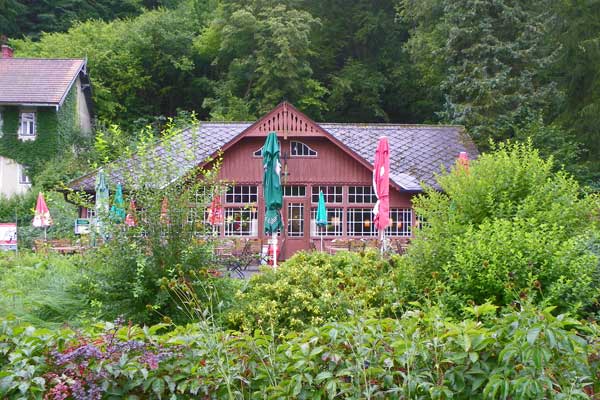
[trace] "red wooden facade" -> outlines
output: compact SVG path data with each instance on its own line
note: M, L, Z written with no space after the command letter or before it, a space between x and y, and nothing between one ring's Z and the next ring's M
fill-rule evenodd
M220 178L233 184L221 200L225 211L225 223L220 227L222 236L240 236L257 237L266 240L263 230L264 202L262 191L262 158L258 155L268 133L274 130L280 139L282 172L282 184L284 188L284 205L282 211L284 223L282 258L286 259L299 250L308 249L323 236L326 242L336 239L376 238L376 232L372 226L372 211L375 201L374 193L368 193L372 186L372 171L369 164L306 117L284 103L242 133L223 148L222 165L219 174ZM407 240L417 223L411 204L412 193L404 192L392 183L390 189L390 206L393 224L388 234L392 239ZM318 189L325 189L329 225L326 232L319 232L314 225L314 213L316 209Z

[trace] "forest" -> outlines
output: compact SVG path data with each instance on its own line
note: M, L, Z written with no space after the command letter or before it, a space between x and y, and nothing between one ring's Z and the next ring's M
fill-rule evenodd
M600 0L483 1L479 0L141 0L59 0L55 1L1 0L0 5L0 32L6 36L17 57L87 57L99 126L117 124L127 132L136 132L140 126L158 123L180 111L195 111L200 120L253 120L285 99L318 121L343 122L440 123L465 125L482 150L488 149L491 141L530 141L546 156L551 156L583 183L597 188L600 184L600 71Z

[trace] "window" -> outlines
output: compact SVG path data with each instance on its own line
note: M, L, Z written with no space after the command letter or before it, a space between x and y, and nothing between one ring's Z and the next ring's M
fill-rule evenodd
M256 157L262 157L262 147L260 148L253 153L253 156Z
M293 185L287 185L283 187L283 196L288 197L305 197L306 195L306 188L305 186Z
M239 203L244 204L257 202L258 198L258 193L257 186L245 185L241 185L235 186L228 187L225 197L225 203Z
M411 236L412 230L412 209L405 209L391 209L390 214L391 226L386 229L386 235L393 236L398 236L407 237Z
M26 173L27 171L26 167L19 165L19 183L28 185L32 183L31 182L30 179Z
M304 205L301 203L288 203L287 226L287 237L304 237Z
M312 203L318 203L319 199L319 191L323 191L324 197L326 203L343 203L343 195L342 186L312 186Z
M4 136L3 135L3 110L0 106L0 137Z
M20 123L18 135L20 139L25 140L31 140L35 139L36 133L36 129L35 118L36 114L33 112L21 112L20 117Z
M225 236L258 236L258 222L256 209L236 208L225 208L224 212L225 226Z
M314 207L311 211L311 236L315 237L324 236L342 236L343 219L343 208L333 208L327 209L327 226L323 228L316 226L316 211L317 211Z
M356 208L356 209L347 209L347 236L377 236L377 231L373 222L372 208Z
M429 225L425 217L421 215L417 214L416 217L416 227L420 230L421 230L425 227L428 227Z
M301 142L297 141L291 141L290 146L290 155L293 156L304 156L313 157L317 156L317 152L309 147L309 146Z
M350 186L348 189L348 202L351 203L368 204L372 204L376 203L377 199L376 194L372 186Z

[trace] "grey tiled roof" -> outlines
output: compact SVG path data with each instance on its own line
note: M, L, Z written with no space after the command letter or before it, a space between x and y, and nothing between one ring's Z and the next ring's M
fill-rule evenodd
M435 176L443 167L449 168L455 161L461 151L466 151L472 159L479 154L472 141L460 126L444 126L381 124L343 124L321 123L320 126L356 154L372 165L378 138L387 135L390 146L390 178L404 190L419 191L421 182L436 187ZM153 154L159 157L149 157L164 165L153 165L152 168L165 168L164 164L177 164L177 170L170 175L169 180L177 179L215 153L252 124L247 123L206 122L201 124L197 132L187 130L170 140L168 145L160 144L155 147ZM70 187L76 190L94 191L96 171L83 177L71 182ZM113 168L108 172L111 182L124 181L119 168ZM143 161L136 157L123 161L129 171ZM176 162L168 163L166 158ZM160 186L169 182L159 182Z
M68 91L82 69L85 65L85 60L79 59L32 59L10 58L0 58L0 104L12 104L17 105L21 104L40 105L60 105Z
M435 174L441 172L441 167L448 168L453 164L461 151L466 151L472 159L478 155L477 149L470 138L461 126L376 124L332 124L324 123L319 125L373 165L378 138L384 135L388 137L390 152L390 178L403 188L407 190L420 190L419 182L423 182L436 187Z

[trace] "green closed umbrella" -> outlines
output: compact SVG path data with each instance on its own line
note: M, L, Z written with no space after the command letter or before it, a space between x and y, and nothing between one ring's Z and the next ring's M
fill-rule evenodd
M316 225L320 228L321 234L321 251L323 251L323 230L327 225L327 214L324 197L322 190L319 193L319 199L316 216Z
M110 209L110 218L113 222L118 224L122 223L125 219L126 215L125 205L123 197L122 188L121 184L118 184L116 190L114 198L113 203Z
M106 234L104 225L105 223L105 219L108 215L109 207L109 190L106 181L104 173L101 168L98 172L96 180L95 189L96 194L95 197L96 225L98 232L103 239L106 239Z
M283 196L280 178L280 172L281 168L279 160L280 151L277 137L275 132L270 132L262 149L263 165L264 170L263 179L263 186L265 205L265 212L264 229L266 234L272 234L273 242L273 257L274 267L277 266L276 254L277 254L277 231L282 228L283 224L280 211L283 203Z

